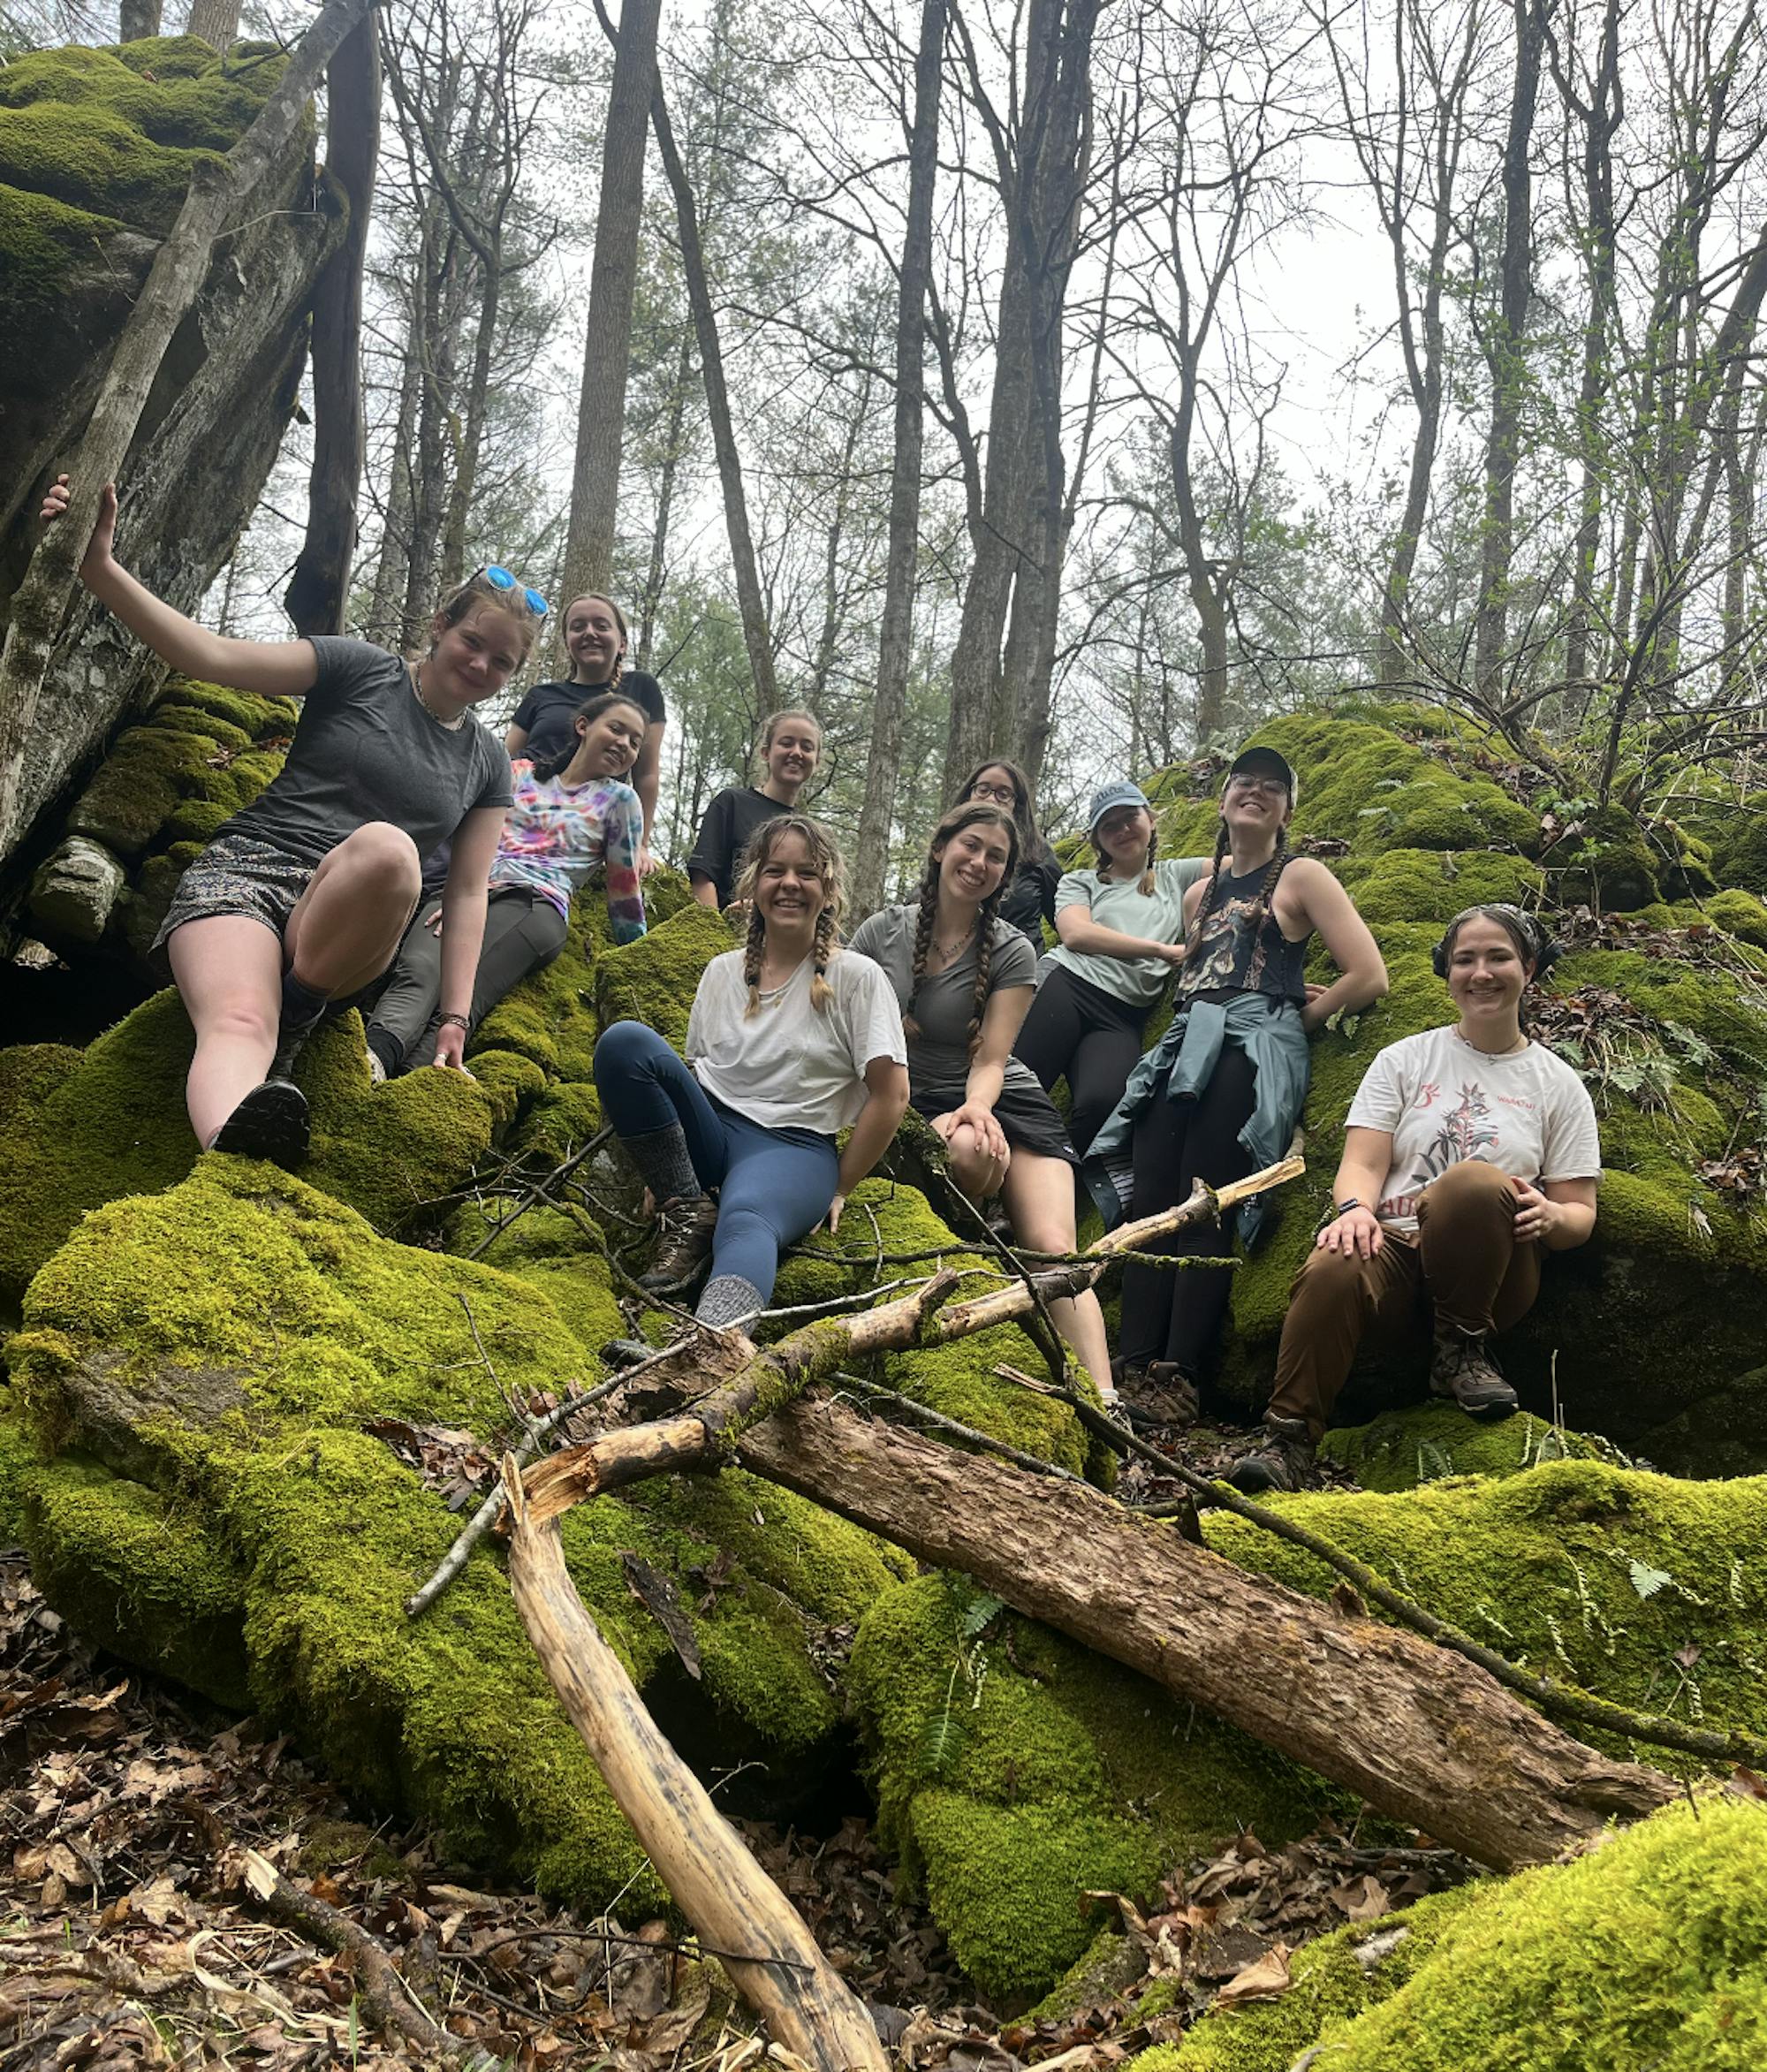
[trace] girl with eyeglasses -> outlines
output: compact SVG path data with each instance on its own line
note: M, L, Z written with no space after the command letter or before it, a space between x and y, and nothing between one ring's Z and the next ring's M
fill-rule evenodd
M1122 1100L1092 1142L1085 1175L1107 1224L1152 1215L1187 1199L1199 1181L1217 1188L1281 1158L1300 1118L1310 1075L1308 1036L1337 1011L1358 1012L1385 993L1388 977L1378 948L1344 888L1321 861L1291 853L1286 835L1298 790L1294 770L1276 750L1255 746L1234 759L1222 791L1213 867L1186 896L1186 930L1172 1027L1131 1075ZM1225 1271L1172 1271L1134 1264L1124 1269L1119 1341L1122 1390L1131 1407L1188 1409L1227 1306L1230 1278ZM1149 1249L1176 1257L1226 1257L1232 1250L1233 1228L1214 1218L1153 1242ZM1308 989L1302 973L1308 941L1316 931L1342 974L1329 988ZM1263 1204L1256 1198L1238 1211L1237 1228L1251 1242Z
M468 1040L485 1014L521 979L554 960L566 941L572 895L599 869L603 871L611 937L617 944L635 940L647 931L638 866L643 824L639 795L626 778L641 752L648 722L645 707L619 692L602 692L579 705L565 752L548 757L518 756L512 763L513 799L491 864L485 931L464 1034ZM366 1030L373 1077L379 1081L438 1059L443 909L425 899L409 929Z
M1018 861L1000 899L999 918L1025 935L1038 955L1044 952L1043 921L1055 925L1057 892L1063 876L1061 863L1037 827L1031 785L1024 771L1013 762L995 756L977 766L956 790L952 807L970 802L998 806L1012 816L1018 834Z
M301 713L282 770L260 796L225 823L185 873L150 952L156 968L174 978L197 1036L186 1092L190 1121L201 1147L293 1164L305 1155L309 1132L306 1102L290 1077L296 1053L329 1009L351 1002L392 960L419 896L421 858L451 836L452 854L444 894L437 1062L459 1064L484 923L489 869L512 793L508 758L471 710L500 692L529 650L546 611L544 600L501 567L483 569L436 607L425 654L414 661L363 641L329 635L267 642L216 635L148 590L115 560L116 491L108 483L80 573L89 591L171 667L194 678L261 695L300 698ZM41 516L52 523L65 512L70 493L64 475L47 494Z

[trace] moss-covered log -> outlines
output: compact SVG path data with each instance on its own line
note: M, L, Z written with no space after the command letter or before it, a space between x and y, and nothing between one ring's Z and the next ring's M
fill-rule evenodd
M1613 1815L1646 1813L1675 1794L1671 1779L1601 1756L1545 1722L1472 1665L1360 1613L1269 1588L1157 1523L1137 1519L1079 1484L1029 1477L985 1456L968 1456L824 1403L796 1406L743 1438L738 1452L745 1463L941 1566L960 1568L1015 1606L1136 1669L1356 1792L1378 1810L1429 1830L1480 1861L1505 1867L1543 1861L1597 1833Z

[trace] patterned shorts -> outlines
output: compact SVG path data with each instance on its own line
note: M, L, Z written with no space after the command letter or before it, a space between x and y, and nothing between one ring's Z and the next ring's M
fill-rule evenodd
M149 951L149 961L162 978L171 976L166 945L172 932L189 921L233 915L258 921L281 937L315 869L272 845L246 837L223 835L216 839L186 868Z

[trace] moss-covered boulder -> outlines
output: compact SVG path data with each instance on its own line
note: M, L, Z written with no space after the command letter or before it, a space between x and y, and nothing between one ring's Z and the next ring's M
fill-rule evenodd
M108 49L72 47L19 54L0 72L0 299L7 312L7 349L0 376L0 619L28 554L37 502L48 473L72 448L162 240L178 214L193 172L236 144L280 76L284 57L276 46L239 44L224 58L197 39L170 37ZM239 231L224 240L163 363L119 480L122 535L130 567L158 594L185 611L195 609L251 516L295 405L305 363L311 285L343 233L342 206L314 175L312 127L300 125L277 156ZM95 603L81 595L57 640L22 770L19 815L0 858L30 844L38 819L87 768L114 726L159 683L163 667ZM0 907L24 884L0 870ZM53 845L39 839L33 861Z
M1668 1467L1720 1473L1767 1465L1762 1417L1733 1415L1740 1378L1761 1368L1759 1317L1767 1309L1767 1204L1713 1184L1705 1169L1737 1142L1757 1139L1767 1076L1767 962L1748 937L1756 916L1739 891L1718 914L1657 899L1669 852L1615 808L1602 828L1636 845L1653 872L1641 913L1578 922L1541 1003L1542 1028L1589 1081L1601 1121L1604 1174L1596 1236L1585 1249L1551 1259L1536 1309L1505 1343L1505 1365L1531 1409L1563 1418ZM1293 841L1318 847L1358 901L1384 953L1392 989L1370 1012L1316 1038L1306 1126L1308 1174L1283 1195L1270 1238L1234 1279L1232 1321L1219 1380L1229 1399L1250 1412L1265 1400L1289 1287L1308 1251L1341 1152L1344 1119L1368 1062L1384 1044L1452 1019L1448 995L1429 964L1443 923L1468 904L1514 899L1553 915L1555 853L1539 868L1540 816L1494 781L1490 751L1467 726L1399 709L1379 717L1295 716L1271 722L1255 737L1287 755L1301 778ZM1179 766L1154 786L1164 854L1198 853L1212 846L1219 781L1208 769ZM1342 1402L1346 1423L1422 1394L1428 1342L1418 1342L1361 1371ZM1690 838L1672 830L1681 876L1700 860Z
M1754 1799L1710 1797L1665 1809L1575 1861L1439 1894L1395 1916L1347 1928L1301 1951L1290 1990L1273 2003L1210 2014L1181 2044L1159 2046L1131 2061L1137 2072L1284 2072L1315 2063L1345 2072L1750 2072L1767 2057L1767 1809Z
M34 1568L52 1602L91 1636L232 1704L248 1701L291 1730L333 1773L375 1803L436 1822L459 1850L587 1905L604 1903L633 1879L651 1906L663 1896L543 1679L489 1544L428 1614L409 1622L401 1602L442 1557L460 1521L405 1460L462 1431L494 1446L508 1429L508 1401L593 1382L598 1365L563 1310L582 1290L390 1242L326 1195L262 1165L209 1156L176 1187L96 1211L35 1278L11 1351L12 1426L34 1453L12 1469ZM840 1705L831 1677L846 1631L912 1565L805 1501L733 1472L651 1484L573 1512L565 1529L572 1570L603 1629L683 1744L710 1759L763 1761L786 1803L841 1744ZM679 1669L669 1641L627 1587L628 1553L674 1579L703 1665L699 1683Z

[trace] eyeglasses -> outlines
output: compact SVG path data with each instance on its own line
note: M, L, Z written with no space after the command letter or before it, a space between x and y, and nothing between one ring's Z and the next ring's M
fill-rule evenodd
M506 568L498 565L484 565L475 573L483 576L497 591L504 593L519 592L529 612L537 618L544 618L550 614L550 605L544 596L534 588L521 584L517 577Z
M970 787L969 796L976 801L987 800L1010 806L1016 806L1017 793L1012 786L997 786L978 781Z
M1241 793L1255 792L1264 796L1287 798L1288 787L1285 781L1273 777L1258 777L1241 774L1234 777L1230 781L1230 789Z

